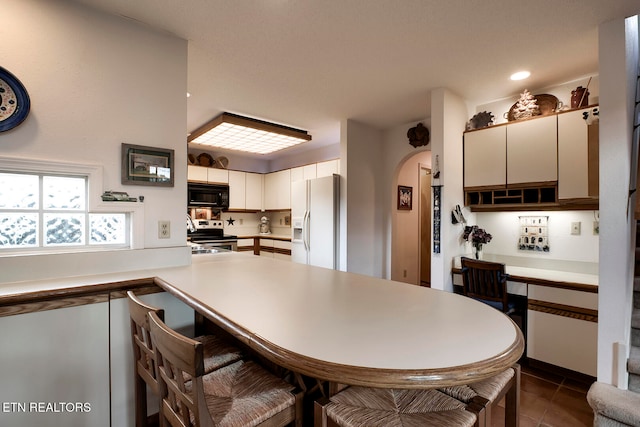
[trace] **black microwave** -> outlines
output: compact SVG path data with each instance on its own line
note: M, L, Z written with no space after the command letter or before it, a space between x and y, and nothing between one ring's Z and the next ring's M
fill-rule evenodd
M229 186L222 184L210 184L188 183L188 207L210 207L222 209L227 209L229 206Z

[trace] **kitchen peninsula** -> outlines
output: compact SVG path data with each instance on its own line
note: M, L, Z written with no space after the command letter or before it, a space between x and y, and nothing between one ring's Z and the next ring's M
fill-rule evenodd
M56 306L55 299L74 297L76 305L93 304L97 294L106 293L108 302L113 305L109 322L127 320L127 310L116 310L124 290L155 286L173 295L268 359L288 369L320 379L342 383L384 387L425 388L466 383L493 375L513 365L522 355L524 344L521 332L506 316L488 306L455 294L371 277L233 252L194 257L192 265L149 270L8 284L0 288L0 315L5 319L36 313L40 315L67 309L72 303ZM121 401L132 390L129 377L125 382L111 381L111 406L128 405ZM109 342L112 357L123 357L113 351L114 347L128 348L129 338L125 332L120 337L112 330ZM3 370L16 370L21 364L20 360L5 354L0 365ZM14 400L28 401L33 399L27 389L22 396L13 395ZM83 372L84 381L95 381L94 372ZM110 375L118 374L114 364Z

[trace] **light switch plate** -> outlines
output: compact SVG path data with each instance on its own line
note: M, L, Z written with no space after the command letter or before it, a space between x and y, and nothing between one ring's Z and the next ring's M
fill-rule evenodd
M572 222L571 225L571 234L574 235L580 235L581 233L581 222Z

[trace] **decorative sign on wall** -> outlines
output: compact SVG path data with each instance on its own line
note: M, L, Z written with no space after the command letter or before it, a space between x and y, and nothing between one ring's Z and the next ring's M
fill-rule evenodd
M519 250L534 251L549 252L548 223L548 216L520 216L520 235L518 245Z
M437 254L440 253L440 242L441 220L441 185L432 186L434 195L433 196L433 252Z

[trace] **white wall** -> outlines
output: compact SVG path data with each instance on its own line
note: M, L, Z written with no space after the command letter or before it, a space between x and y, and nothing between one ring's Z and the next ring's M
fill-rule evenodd
M432 171L436 171L435 165L437 156L441 174L439 179L433 178L432 185L442 185L441 214L441 254L432 254L431 273L431 287L450 291L454 290L451 275L452 260L459 253L459 233L458 226L451 223L450 212L458 205L463 206L463 168L462 159L463 133L465 124L468 119L468 111L462 99L447 89L440 88L433 91L431 96L432 110L431 126L432 146Z
M378 130L352 120L348 120L343 123L341 142L341 159L340 163L342 179L341 196L341 227L346 227L341 235L341 253L345 253L346 271L377 277L383 277L383 248L385 244L383 214L388 207L386 198L381 197L380 188L385 187L381 172L382 160L382 132Z
M551 86L539 88L531 87L527 85L526 80L521 83L519 92L510 97L482 104L474 107L475 113L486 111L493 114L495 124L506 123L507 119L504 116L518 100L522 92L526 89L533 95L546 94L554 95L562 104L564 109L570 108L571 104L571 91L575 90L578 86L587 87L588 84L589 95L588 100L589 105L599 104L600 80L597 73L590 73L578 78Z
M600 245L598 347L598 380L626 388L626 366L616 366L614 348L616 342L629 345L633 282L634 232L633 209L635 197L628 203L630 160L635 88L639 61L638 16L626 20L618 19L599 26L600 101Z
M186 230L184 226L184 201L186 197L186 110L187 42L164 33L154 32L129 20L102 14L68 1L27 0L7 0L2 3L3 24L0 28L2 43L2 65L20 79L29 93L31 101L31 113L21 125L11 131L0 133L0 155L25 159L42 159L103 166L103 182L98 184L102 190L126 191L135 198L144 195L144 248L154 248L186 246ZM121 186L121 143L175 149L175 187ZM158 220L171 220L171 239L158 239L157 225ZM107 255L97 259L97 269L110 262ZM76 265L70 261L68 274L72 274Z

